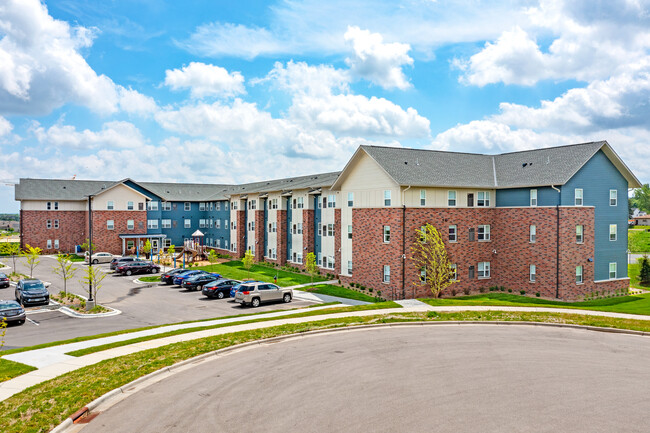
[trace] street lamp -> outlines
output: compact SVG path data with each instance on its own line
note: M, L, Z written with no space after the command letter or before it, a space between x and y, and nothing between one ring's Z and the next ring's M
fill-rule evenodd
M89 255L89 264L90 268L88 281L89 287L89 296L88 301L93 303L93 296L92 277L93 273L92 272L92 259L93 239L92 235L93 231L92 224L92 199L93 195L88 195L88 207L89 213L88 211L89 225L89 245L88 249Z

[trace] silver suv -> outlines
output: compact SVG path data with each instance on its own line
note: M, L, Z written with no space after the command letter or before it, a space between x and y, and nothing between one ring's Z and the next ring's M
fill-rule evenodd
M282 301L286 303L291 302L293 295L292 289L288 288L282 288L274 284L261 282L250 283L242 284L235 295L235 302L243 304L241 306L250 305L253 307L258 307L263 302Z

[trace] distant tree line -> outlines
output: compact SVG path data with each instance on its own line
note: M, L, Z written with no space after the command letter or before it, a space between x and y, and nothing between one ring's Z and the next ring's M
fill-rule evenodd
M19 221L19 214L10 214L0 213L0 220L7 221Z

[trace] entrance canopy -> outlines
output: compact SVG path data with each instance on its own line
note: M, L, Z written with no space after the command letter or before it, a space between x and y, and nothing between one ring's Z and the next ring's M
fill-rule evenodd
M168 236L164 234L120 234L119 236L122 240L122 255L124 256L126 252L126 239L133 239L139 241L142 239L157 240L161 241ZM136 253L139 257L139 244L140 242L135 242L136 249Z
M190 236L195 237L202 237L205 235L199 230L197 230Z

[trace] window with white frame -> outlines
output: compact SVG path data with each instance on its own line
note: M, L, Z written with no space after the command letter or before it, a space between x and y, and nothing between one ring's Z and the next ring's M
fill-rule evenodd
M107 210L114 210L114 201L107 201Z
M191 202L184 202L184 211L190 211L191 209Z
M224 222L224 228L227 229L228 227L228 219L225 219Z
M455 225L450 225L449 228L449 242L457 242L457 226Z
M350 260L348 260L347 273L348 275L352 275L352 269L353 271L352 265L352 261Z
M215 202L215 209L218 211L222 210L221 209L221 203L222 202L219 201Z
M232 242L234 243L231 243L231 246L230 251L234 252L238 251L237 250L236 242Z
M147 220L147 228L150 229L158 229L158 220L156 219L152 219L154 220Z
M204 211L206 210L205 203L206 202L200 202L199 205L199 211Z
M295 234L293 235L297 234L297 224L293 224L292 229L292 234Z
M214 211L213 210L214 203L213 202L209 202L209 205L210 211Z
M617 277L617 263L615 262L610 262L609 265L609 279L616 279Z
M171 219L163 219L161 220L162 224L162 228L165 229L170 229L172 224L171 221Z
M252 244L249 249L252 254L254 255L255 253L255 244Z
M52 247L52 240L48 239L47 242L47 249L51 249Z
M328 236L334 236L334 224L328 224L327 227Z
M59 221L57 218L55 221L54 219L53 225L54 229L59 229Z
M354 205L354 193L352 192L348 192L347 199L347 203L348 207L353 207Z
M457 192L455 191L448 191L448 206L451 207L455 207L457 203Z
M167 248L171 247L171 240L170 238L166 238L164 239L163 240L163 248Z
M615 224L610 224L609 227L609 240L612 241L616 241L617 239L617 225Z
M274 233L278 232L277 231L277 222L273 222L271 227L271 231Z
M59 203L60 202L56 201L54 203L54 210L58 210L59 208Z
M420 273L419 278L421 283L426 283L427 279L426 271L426 267L421 267L420 269Z
M582 284L583 282L583 267L581 264L580 266L576 266L576 284Z
M383 242L385 243L389 243L390 241L390 226L383 226Z
M250 229L248 230L252 231L255 231L255 221L251 221L250 224Z
M236 225L236 221L232 220L234 221L231 221L231 230L236 230L237 226Z
M323 224L322 227L322 234L323 236L327 236L327 225Z
M273 259L277 259L277 252L276 248L272 248L272 254L271 258Z
M297 226L297 234L301 235L302 233L303 235L303 225L302 223L298 223Z
M330 208L335 208L336 206L336 199L335 195L328 195L327 200L327 207Z
M457 265L455 264L450 264L450 280L453 281L457 281Z
M236 201L232 201L231 204L231 209L233 210L237 210L237 203Z
M388 265L384 265L383 268L383 277L382 282L385 283L390 283L390 266Z
M420 206L426 206L426 190L422 189L420 191Z
M536 225L532 225L530 226L529 241L531 243L535 243L536 241Z
M477 206L480 207L489 207L490 205L490 192L488 191L479 191L477 195Z
M252 210L256 210L257 200L252 200L248 203L250 204L250 209Z
M214 220L215 219L211 218L209 220L209 227L212 228L213 228L214 224Z
M135 245L135 242L131 240L127 241L127 248L129 249L133 249Z
M270 209L278 209L278 199L276 198L270 200Z
M216 246L217 248L221 248L221 239L216 239Z
M165 211L171 211L172 207L172 203L170 202L162 202L162 210Z
M224 248L227 249L228 249L228 240L226 240L228 239L224 240Z
M221 219L216 219L215 222L215 228L217 229L221 229Z
M47 221L46 219L46 227L47 229L51 229L52 227L52 221L48 219Z
M531 189L530 192L530 206L532 207L537 206L538 201L537 200L537 189Z
M46 208L47 210L51 210L52 208L52 204L51 202L47 202L46 204Z
M529 281L531 282L535 282L536 280L536 265L532 264L529 267Z
M352 225L348 225L348 231L347 229L348 234L348 236L347 234L348 239L352 239Z
M584 226L582 225L576 225L576 243L581 244L584 242Z
M583 189L579 188L576 188L574 192L574 205L577 206L583 206Z
M127 230L133 230L134 228L134 220L127 220Z
M114 230L114 220L107 220L107 230Z
M147 202L147 209L151 211L157 211L158 209L158 202L156 201L151 201Z
M617 190L610 190L609 192L610 206L617 206Z
M490 262L479 262L478 265L478 278L489 278L490 276Z
M128 201L127 204L127 210L134 210L134 202L132 201Z
M295 198L291 201L290 199L289 202L289 207L290 209L294 209L297 208L297 201Z
M317 235L319 236L323 236L323 232L322 227L319 223L317 230Z
M391 190L384 190L384 206L389 207L387 206L391 206Z
M299 209L303 209L304 207L304 197L298 197L297 200L297 208Z
M323 264L323 259L322 254L320 251L317 255L317 262L318 266L322 266Z
M184 220L184 228L191 228L191 218L190 220L189 218Z
M330 269L334 269L335 267L335 261L333 256L328 256L327 261L327 267Z
M206 226L206 219L199 219L199 228L205 228Z
M55 249L59 249L59 241L60 240L56 239L54 241L54 247Z
M301 253L297 253L296 256L296 263L302 264L302 255Z
M477 239L480 241L489 241L490 239L490 225L480 225L478 226L477 235Z

